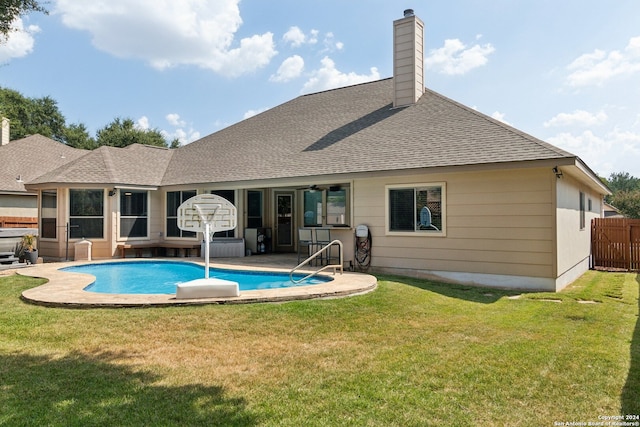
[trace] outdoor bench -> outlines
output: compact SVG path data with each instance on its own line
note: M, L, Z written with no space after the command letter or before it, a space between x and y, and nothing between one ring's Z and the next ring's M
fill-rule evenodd
M187 256L191 256L191 250L195 250L198 258L200 255L201 244L172 242L142 242L140 243L121 243L117 245L117 249L120 251L122 259L126 257L126 253L128 249L134 250L135 256L138 257L142 257L143 249L150 249L153 256L157 256L160 249L166 254L168 250L172 250L174 256L178 256L179 250L184 250Z

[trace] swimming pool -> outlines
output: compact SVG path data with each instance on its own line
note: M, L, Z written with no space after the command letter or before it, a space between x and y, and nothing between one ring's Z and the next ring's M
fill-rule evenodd
M175 294L177 285L191 280L204 278L204 267L193 263L185 262L161 261L137 261L133 262L114 262L89 264L64 268L60 271L91 274L97 279L83 290L90 292L113 294ZM288 273L222 269L218 268L209 268L210 277L238 282L240 291L285 288L326 283L334 279L324 276L316 276L306 280L299 284L295 284L290 281ZM301 279L304 275L293 275L297 279Z

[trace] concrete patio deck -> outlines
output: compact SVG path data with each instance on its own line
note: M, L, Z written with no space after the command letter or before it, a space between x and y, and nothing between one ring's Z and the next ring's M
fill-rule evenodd
M242 291L238 297L185 299L176 299L175 295L159 294L136 295L132 294L109 294L89 292L82 290L94 281L93 275L60 271L64 267L86 264L87 262L60 262L39 264L15 270L17 274L27 276L48 279L46 284L22 292L22 299L33 304L56 307L77 308L174 306L185 305L279 302L319 298L333 298L366 293L376 289L377 281L375 277L367 274L348 272L334 274L327 271L320 273L335 279L324 284L263 290ZM288 254L269 254L248 257L211 259L210 267L232 269L288 272L297 265L297 256ZM121 259L95 260L88 263L96 263L149 260L149 258L129 258ZM179 260L204 265L202 258L179 258ZM176 261L177 258L155 258ZM309 272L315 270L311 268L302 270Z

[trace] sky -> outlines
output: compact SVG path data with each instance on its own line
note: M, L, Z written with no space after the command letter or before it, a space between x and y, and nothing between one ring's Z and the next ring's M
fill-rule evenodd
M380 0L50 0L46 5L50 14L32 13L13 22L16 30L0 47L0 85L32 98L52 97L69 124L82 122L93 136L116 118L132 118L140 128L160 130L169 141L177 137L184 145L304 94L392 77L392 23L410 8L425 22L425 83L426 87L580 157L594 172L604 177L623 171L640 178L640 0L402 0L396 1Z

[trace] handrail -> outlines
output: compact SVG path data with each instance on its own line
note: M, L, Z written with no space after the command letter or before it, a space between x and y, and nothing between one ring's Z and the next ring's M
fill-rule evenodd
M343 243L339 240L334 240L310 256L305 260L301 263L292 269L289 273L289 280L295 284L298 284L307 279L312 277L325 270L330 268L334 268L334 274L335 276L336 269L340 269L340 273L343 274ZM339 258L340 264L329 264L311 273L299 280L293 280L293 273L304 265L316 258L317 256L326 251L336 243L339 247Z

